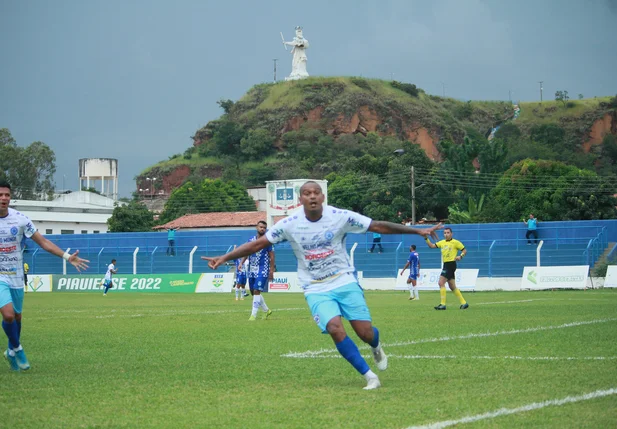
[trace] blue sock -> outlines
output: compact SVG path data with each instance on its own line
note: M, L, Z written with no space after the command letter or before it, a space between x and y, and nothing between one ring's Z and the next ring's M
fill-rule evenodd
M19 338L18 327L16 321L9 323L2 321L2 325L3 329L7 336L9 341L9 347L14 349L19 347L20 343L19 342Z
M20 342L21 335L21 331L22 325L21 321L16 321L17 325L18 337L18 341Z
M363 375L370 370L369 366L361 355L357 347L353 341L347 336L346 336L344 340L336 344L337 349L342 356L361 374Z
M104 294L107 294L107 292L109 289L110 288L106 286L104 292Z
M375 327L373 327L373 332L374 334L373 341L369 343L370 346L374 348L376 348L379 344L379 330Z

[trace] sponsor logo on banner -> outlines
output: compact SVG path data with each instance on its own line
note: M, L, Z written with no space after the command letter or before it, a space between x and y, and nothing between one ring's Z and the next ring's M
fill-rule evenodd
M589 266L556 266L554 267L524 267L521 285L521 289L542 289L567 288L582 289L586 287L587 279L589 270Z
M274 279L270 282L270 286L269 287L270 291L276 290L285 291L289 290L291 286L289 282L287 277L274 277Z
M211 273L203 273L200 277L195 290L196 293L216 293L231 292L234 284L234 273L223 273L219 274Z
M112 277L112 291L117 292L171 292L194 293L199 274L172 274L150 275L125 275L119 274ZM83 275L67 276L58 276L54 275L52 278L53 282L53 291L62 292L98 292L103 289L102 285L104 281L104 276Z
M28 275L28 282L26 286L27 291L36 292L51 292L51 283L52 285L51 275Z
M607 269L607 271L604 283L604 287L607 288L617 288L617 265L609 265Z
M437 268L438 269L420 269L420 277L417 281L417 286L419 290L439 290L438 283L442 270ZM475 289L479 270L477 269L457 269L455 273L455 279L457 288L464 289ZM410 285L406 283L409 276L409 269L407 269L402 276L399 274L396 279L396 283L395 290L408 290Z

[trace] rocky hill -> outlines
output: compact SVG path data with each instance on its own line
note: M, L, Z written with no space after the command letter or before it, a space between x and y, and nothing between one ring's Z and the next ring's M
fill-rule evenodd
M351 77L311 78L305 80L256 85L238 101L224 100L218 101L225 113L218 119L210 122L194 133L194 145L186 149L183 155L179 154L146 169L136 179L138 189L149 187L145 177L158 177L156 192L166 196L188 178L212 177L226 177L238 179L249 185L284 177L289 174L288 143L295 133L310 133L317 136L313 142L322 135L335 145L347 141L344 136L378 136L410 141L423 149L429 159L440 161L443 156L441 142L446 140L460 145L471 134L488 136L494 128L511 120L514 116L514 107L511 103L498 101L462 101L430 95L411 84ZM521 112L515 123L523 135L530 135L541 125L551 124L559 127L570 141L578 142L572 150L586 152L601 143L607 134L617 135L617 96L566 102L521 103ZM257 160L232 155L243 147L241 141L268 142L268 156ZM247 137L248 130L261 130L261 140ZM220 142L223 134L228 136L230 143ZM234 142L234 133L245 133ZM320 172L309 171L317 179ZM237 177L239 171L246 172L245 176ZM250 175L257 179L251 184Z

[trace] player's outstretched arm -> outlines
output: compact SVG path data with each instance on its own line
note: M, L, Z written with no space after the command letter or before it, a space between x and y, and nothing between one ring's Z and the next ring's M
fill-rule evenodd
M384 234L416 234L426 238L430 237L437 239L437 230L443 229L443 224L440 223L429 228L414 228L403 225L385 221L377 221L373 220L369 226L368 231Z
M42 248L46 251L52 254L63 258L67 260L79 271L87 269L89 260L83 259L78 256L79 250L75 251L72 255L65 252L61 249L55 244L46 238L37 231L33 234L32 239Z
M228 261L248 256L261 250L271 245L265 235L254 241L248 242L228 253L227 254L213 257L208 257L202 256L201 259L209 261L208 266L212 269L217 269L221 265Z

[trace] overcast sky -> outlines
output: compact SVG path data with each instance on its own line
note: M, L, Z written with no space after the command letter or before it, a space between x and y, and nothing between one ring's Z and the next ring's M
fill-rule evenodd
M21 146L40 140L52 147L57 157L56 187L78 188L78 159L92 157L118 158L121 196L128 196L135 188L134 177L145 168L176 153L183 153L192 143L189 136L222 113L215 101L223 98L238 99L254 84L272 80L273 58L278 58L279 79L290 73L292 59L281 44L279 31L291 40L296 24L304 26L304 35L309 41L308 70L311 75L351 75L413 82L431 94L442 95L444 82L446 95L462 99L508 99L509 89L519 101L539 100L539 80L544 80L544 98L552 99L556 90L568 90L573 99L581 92L585 97L617 95L617 0L336 0L291 1L217 0L0 0L0 128L7 127Z

